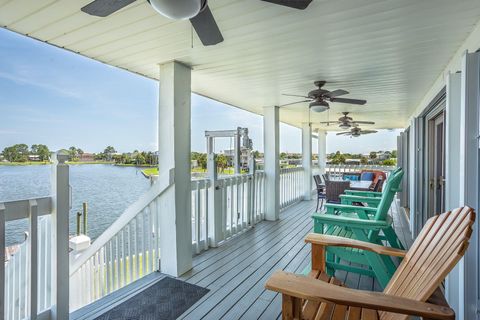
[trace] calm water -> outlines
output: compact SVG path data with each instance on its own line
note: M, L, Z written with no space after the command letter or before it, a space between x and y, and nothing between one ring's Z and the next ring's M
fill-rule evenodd
M126 208L150 188L150 182L141 174L140 169L132 167L120 167L109 165L97 165L70 165L70 183L72 187L72 209L70 213L70 234L76 233L76 212L82 210L82 203L87 201L89 210L88 219L88 235L95 240L103 231L109 227ZM0 202L50 195L50 177L51 167L44 165L39 166L0 166ZM7 245L21 242L27 229L27 221L15 221L7 224Z

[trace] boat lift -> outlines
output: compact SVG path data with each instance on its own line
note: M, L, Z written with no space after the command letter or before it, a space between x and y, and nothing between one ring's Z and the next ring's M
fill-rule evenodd
M234 152L233 161L235 174L241 174L241 154L243 150L248 150L248 164L250 173L254 173L255 162L252 150L252 141L248 135L248 128L237 127L235 130L227 130L205 131L206 142L207 146L207 171L209 176L213 177L217 175L216 162L216 157L214 151L214 138L231 138L234 142Z

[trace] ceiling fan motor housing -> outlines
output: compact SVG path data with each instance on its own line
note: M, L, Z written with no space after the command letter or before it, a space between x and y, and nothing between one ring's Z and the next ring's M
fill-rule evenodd
M329 109L329 105L326 101L320 100L315 100L309 104L310 109L315 112L323 112Z
M206 4L206 0L149 0L149 2L154 9L161 14L171 19L176 20L184 20L192 18L196 16L203 8Z

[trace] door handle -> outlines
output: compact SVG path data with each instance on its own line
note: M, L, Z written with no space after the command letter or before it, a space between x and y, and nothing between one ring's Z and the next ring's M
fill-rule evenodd
M432 191L434 188L434 182L435 180L434 179L430 179L429 182L429 187Z

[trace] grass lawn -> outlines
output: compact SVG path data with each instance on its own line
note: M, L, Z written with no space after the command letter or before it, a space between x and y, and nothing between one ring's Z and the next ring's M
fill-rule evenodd
M48 161L27 161L25 162L0 162L0 165L7 166L17 166L34 165L47 165L51 163Z
M156 175L158 175L158 168L154 167L156 168L147 168L142 170L143 174L147 176Z

